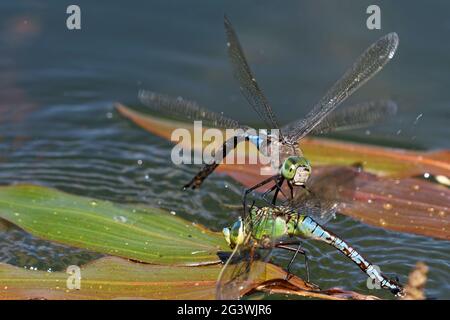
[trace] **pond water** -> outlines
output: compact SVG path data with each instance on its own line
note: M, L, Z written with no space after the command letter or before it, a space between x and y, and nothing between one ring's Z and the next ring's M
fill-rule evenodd
M237 84L232 78L226 54L222 19L224 12L230 17L240 37L252 68L282 123L303 116L328 88L367 46L385 33L396 31L401 39L398 53L389 65L350 99L349 103L380 98L393 98L399 105L398 116L375 128L350 132L345 139L429 150L449 148L450 92L450 41L450 3L446 1L420 2L379 2L382 12L382 30L368 30L365 24L368 1L285 1L282 5L269 0L230 4L226 1L137 1L132 4L117 0L107 2L77 1L82 13L82 30L68 31L65 24L67 3L63 1L18 1L0 1L0 184L33 183L49 186L76 194L126 203L141 203L173 210L185 218L218 231L236 218L238 212L232 212L223 204L240 204L242 187L230 178L215 174L205 183L209 186L188 194L180 189L198 169L193 166L174 166L170 160L171 144L138 128L117 114L112 104L117 101L130 105L137 104L137 90L143 88L192 99L213 110L225 113L247 123L258 125L258 119L240 95ZM328 227L358 249L387 274L398 275L403 282L416 262L423 261L430 267L427 295L437 298L450 298L450 242L374 228L340 215ZM0 261L43 270L61 270L67 265L84 263L100 255L45 242L14 228L0 233ZM388 297L386 293L369 291L366 287L366 278L357 267L331 248L308 241L305 246L311 257L312 281L323 287L337 286ZM294 268L301 276L304 272L300 258ZM279 263L287 263L288 255L279 255Z

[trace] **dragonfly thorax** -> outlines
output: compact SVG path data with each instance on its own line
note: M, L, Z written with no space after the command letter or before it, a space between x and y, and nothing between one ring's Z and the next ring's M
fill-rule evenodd
M246 221L244 222L241 217L230 227L223 229L223 233L229 246L233 249L238 245L245 244L247 241L254 240L263 245L264 243L268 244L277 239L288 235L288 228L286 220L286 216L280 209L276 210L270 207L259 208L255 206L250 209L250 215Z

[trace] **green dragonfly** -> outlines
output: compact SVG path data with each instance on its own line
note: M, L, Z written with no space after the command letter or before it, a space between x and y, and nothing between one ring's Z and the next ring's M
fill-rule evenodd
M294 253L288 265L287 270L289 276L291 264L299 253L304 255L308 282L309 280L309 270L306 252L302 248L302 243L300 239L312 239L322 241L337 249L357 265L374 283L398 296L403 295L403 289L398 280L390 279L383 274L354 248L345 241L327 229L323 225L333 218L339 206L337 191L339 188L336 182L348 183L359 173L351 168L339 168L332 170L315 181L312 187L314 194L302 192L295 195L288 205L271 206L259 207L253 204L244 217L240 217L231 227L223 229L224 237L233 251L227 260L219 276L216 293L217 299L236 299L258 283L259 277L264 271L273 249L287 250ZM314 195L320 193L320 198Z
M307 135L327 133L338 130L357 128L374 124L396 113L397 107L393 101L387 100L363 103L332 113L334 109L383 68L393 57L397 49L399 40L396 33L390 33L384 36L370 46L320 100L304 118L293 122L280 129L273 111L252 74L237 36L229 20L225 17L224 23L227 39L227 48L234 75L240 85L241 92L268 128L264 133L254 134L254 130L249 133L249 127L240 124L235 120L213 112L201 107L195 102L144 90L140 91L138 97L143 104L155 111L190 120L202 120L204 124L219 128L240 129L240 133L226 141L220 149L216 151L214 160L206 164L184 188L198 188L203 182L217 167L231 150L235 149L238 144L243 141L248 141L254 144L261 153L271 157L275 174L245 191L244 200L245 205L246 196L251 192L269 183L274 183L266 192L264 196L274 192L272 203L275 204L279 192L283 193L281 186L286 181L291 193L292 198L294 186L304 187L311 174L311 166L308 160L304 157L298 142ZM278 150L276 155L269 154L268 149ZM279 134L272 134L275 128Z

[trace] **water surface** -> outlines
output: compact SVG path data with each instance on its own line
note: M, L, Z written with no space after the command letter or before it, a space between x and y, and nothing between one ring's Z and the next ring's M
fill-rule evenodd
M67 1L3 1L0 5L0 184L37 183L76 194L126 203L141 203L173 210L185 218L218 231L238 216L223 204L240 204L241 186L230 178L215 173L201 190L187 194L179 188L192 177L197 168L173 165L170 161L171 144L140 129L117 114L112 106L115 101L135 105L138 88L144 88L192 99L213 110L223 112L244 122L257 125L259 121L240 95L227 61L222 21L224 12L229 16L238 32L252 67L282 123L303 116L328 88L367 46L385 33L396 31L400 38L399 50L393 61L351 99L349 103L379 98L393 98L399 103L399 115L380 127L352 132L346 139L432 150L449 147L450 90L449 55L450 3L444 1L420 2L379 2L382 9L382 31L368 31L365 25L367 1L286 1L282 4L269 1L226 2L144 1L127 2L114 0L106 2L78 1L82 11L82 31L68 31L65 26ZM328 225L388 274L398 275L403 282L416 261L425 261L430 267L427 294L432 297L449 298L450 251L448 242L414 235L396 233L368 226L344 216L340 216ZM0 232L0 261L45 270L62 270L66 265L83 263L99 255L39 240L17 229ZM339 286L367 293L364 274L337 252L325 245L309 242L305 245L311 256L312 280L322 287ZM294 268L299 275L303 275L301 258ZM279 263L287 263L288 255L278 255ZM386 298L390 294L374 292Z

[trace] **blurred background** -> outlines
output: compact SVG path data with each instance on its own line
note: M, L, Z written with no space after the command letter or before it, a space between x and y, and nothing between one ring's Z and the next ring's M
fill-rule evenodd
M223 15L227 14L235 27L254 73L282 123L302 117L368 46L384 34L394 31L399 34L400 44L396 56L378 75L352 96L346 104L381 98L391 98L399 104L398 116L375 128L355 131L336 138L422 150L449 148L450 92L450 1L282 1L118 1L17 0L0 2L0 184L34 183L55 187L68 192L121 202L138 202L170 209L189 219L219 230L237 216L223 205L240 203L241 187L231 179L216 174L208 183L208 187L188 195L180 190L197 169L191 166L174 166L170 161L171 144L138 128L115 112L113 103L119 101L127 105L138 105L137 92L141 88L191 99L208 108L236 118L242 122L257 125L259 120L240 94L226 57ZM449 298L450 253L447 242L381 230L339 215L331 228L381 266L386 265L386 273L397 274L403 280L417 260L421 259L431 266L428 295ZM0 262L57 270L68 264L82 263L99 255L39 241L19 230L3 231L0 240ZM315 244L308 247L312 256L313 278L323 287L338 285L354 290L367 291L364 275L353 265L328 248ZM81 7L81 30L70 31L66 27L66 7L75 3ZM381 7L381 30L368 30L366 9L371 3Z

